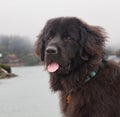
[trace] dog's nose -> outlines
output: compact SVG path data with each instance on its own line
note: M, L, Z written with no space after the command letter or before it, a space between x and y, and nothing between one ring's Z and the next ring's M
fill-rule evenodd
M50 46L46 48L46 53L49 54L57 54L58 52L57 48L54 46Z

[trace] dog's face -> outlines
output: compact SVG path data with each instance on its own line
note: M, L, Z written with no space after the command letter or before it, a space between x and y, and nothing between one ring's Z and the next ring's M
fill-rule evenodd
M45 38L45 48L44 57L45 63L49 72L56 72L61 74L69 72L73 59L77 57L79 54L79 46L78 41L80 38L78 27L78 26L77 22L73 20L72 23L70 19L69 19L62 21L60 19L56 19L58 20L55 20L48 22L48 27L45 31L46 35L47 34Z
M101 29L97 27L94 27L90 26L76 18L57 18L55 19L49 20L43 30L39 37L39 38L36 44L36 51L37 55L40 55L45 64L48 71L49 72L61 74L67 74L71 71L81 67L82 65L86 63L90 63L91 59L96 59L96 56L99 59L101 59L102 55L102 47L104 44L104 40L105 36L102 33ZM99 48L99 53L98 51Z

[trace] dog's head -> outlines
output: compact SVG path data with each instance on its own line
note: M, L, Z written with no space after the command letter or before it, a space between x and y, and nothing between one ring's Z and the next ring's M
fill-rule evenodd
M101 61L103 54L103 48L105 40L106 37L102 28L101 27L88 25L88 24L74 17L60 17L62 18L57 18L49 20L46 24L38 38L36 45L35 52L39 57L40 55L42 62L43 60L49 72L64 74L68 73L74 69L75 70L78 68L82 67L82 65L87 63L88 64L92 66L93 65L97 64Z

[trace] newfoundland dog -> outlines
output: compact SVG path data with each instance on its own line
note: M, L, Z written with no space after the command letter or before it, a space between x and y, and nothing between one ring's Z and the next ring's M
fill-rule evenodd
M94 26L90 25L79 19L74 17L58 17L60 18L55 18L48 21L42 31L37 40L36 45L35 51L36 55L40 56L45 65L46 69L50 75L50 87L54 92L58 91L60 96L60 100L61 112L63 113L63 117L120 117L120 67L117 63L110 61L104 60L104 48L105 42L107 37L104 29L98 26Z

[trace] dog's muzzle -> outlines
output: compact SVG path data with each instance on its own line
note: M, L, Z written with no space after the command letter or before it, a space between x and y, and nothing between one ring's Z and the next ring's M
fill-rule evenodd
M57 47L53 46L48 46L46 49L46 54L52 54L50 55L57 54L58 54L58 50Z

